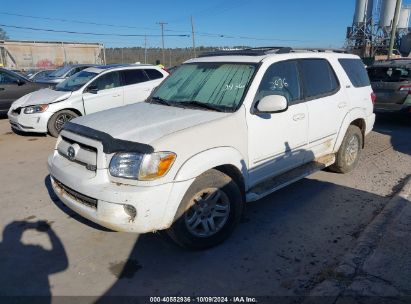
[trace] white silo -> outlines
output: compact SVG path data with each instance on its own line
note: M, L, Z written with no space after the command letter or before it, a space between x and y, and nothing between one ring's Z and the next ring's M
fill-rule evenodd
M380 21L380 26L384 28L390 27L394 18L396 6L396 0L382 0L381 4Z
M372 17L373 5L373 0L356 0L356 5L354 17L353 22L355 25L359 25L365 23Z
M407 29L409 26L410 16L411 12L411 8L409 7L405 7L401 9L399 17L398 26L399 29Z

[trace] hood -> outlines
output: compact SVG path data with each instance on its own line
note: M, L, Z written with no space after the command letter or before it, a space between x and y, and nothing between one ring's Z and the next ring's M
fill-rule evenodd
M58 91L53 90L49 88L45 88L25 95L13 103L13 108L22 107L41 104L48 104L60 101L67 99L71 96L72 92Z
M108 134L115 138L130 141L141 143L148 144L160 138L178 131L197 125L215 120L230 115L230 113L224 113L211 111L192 109L186 109L143 102L135 104L108 110L77 118L71 122L73 122Z

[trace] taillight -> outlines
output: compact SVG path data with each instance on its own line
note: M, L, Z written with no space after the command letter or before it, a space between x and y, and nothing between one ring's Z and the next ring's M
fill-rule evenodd
M407 91L409 95L410 93L411 95L411 86L409 85L405 85L407 86L402 86L398 89L401 91Z
M371 99L373 104L375 104L377 96L376 95L373 91L371 94Z

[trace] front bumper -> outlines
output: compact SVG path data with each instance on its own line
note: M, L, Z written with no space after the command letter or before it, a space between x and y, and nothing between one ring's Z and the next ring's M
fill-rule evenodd
M47 133L47 125L48 121L53 114L54 113L46 112L35 114L26 114L21 110L20 114L16 114L11 110L8 111L8 117L11 127L16 130L23 132Z
M172 225L178 207L185 193L193 180L175 183L171 183L154 186L134 186L115 183L111 182L107 175L107 170L97 170L95 177L82 180L79 176L70 176L66 174L64 168L60 168L52 165L53 156L50 156L48 163L49 171L51 175L51 181L54 192L63 203L71 209L82 216L104 227L117 231L140 233L144 233L167 229ZM125 205L130 205L134 207L136 211L136 216L132 217L124 208Z

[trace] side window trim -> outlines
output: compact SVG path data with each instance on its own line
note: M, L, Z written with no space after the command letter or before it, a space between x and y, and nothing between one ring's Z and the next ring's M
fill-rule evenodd
M312 100L317 99L323 98L335 95L336 94L341 90L341 86L340 81L334 69L331 64L327 59L323 58L304 58L302 59L298 59L298 67L300 78L301 76L300 81L302 82L303 94L302 94L304 102L307 102ZM336 82L337 85L335 90L326 93L308 97L306 97L306 92L303 79L304 75L303 76L302 69L300 63L305 60L322 60L326 62L327 63L330 70L333 74L335 78Z

